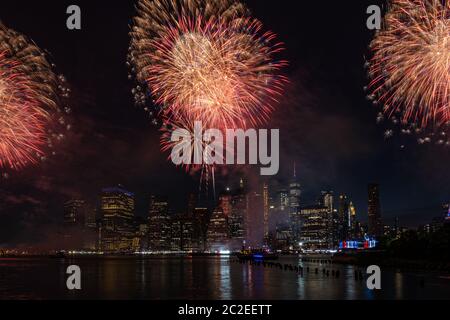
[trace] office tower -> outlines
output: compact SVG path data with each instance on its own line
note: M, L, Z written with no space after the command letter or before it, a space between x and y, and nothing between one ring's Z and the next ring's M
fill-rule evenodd
M313 250L324 250L330 248L329 237L329 210L327 207L317 206L306 206L300 208L300 214L302 218L302 226L299 240L299 244L302 249Z
M333 211L334 207L334 192L332 191L322 191L321 194L321 196L319 200L319 205L328 208L329 212Z
M338 222L335 216L334 201L334 191L322 191L320 195L318 203L319 207L327 208L328 215L327 219L328 229L328 242L330 248L337 247L339 243L338 240L337 227L338 229Z
M169 215L169 206L168 202L167 197L151 195L150 199L150 203L148 221L148 249L152 251L169 251L171 248L170 231L171 233L171 223Z
M287 211L289 207L289 193L287 190L283 189L282 189L278 191L277 200L275 205L279 211Z
M229 224L230 244L230 249L235 251L241 249L244 244L244 242L246 235L245 223L248 211L248 198L246 193L240 191L232 196L232 203L231 214L228 220Z
M294 162L294 171L293 176L289 185L289 215L292 232L292 235L294 242L298 242L300 235L301 223L301 219L299 215L300 200L301 192L301 186L298 181L296 171L296 166Z
M353 202L350 201L349 205L348 216L348 226L349 230L347 236L348 239L355 239L356 235L356 209L353 203Z
M349 223L350 225L349 216L349 203L348 198L346 195L342 194L339 196L338 213L338 222L339 226L338 227L339 241L341 241L348 240L348 236L350 228Z
M284 224L278 224L276 227L274 244L273 247L274 250L280 250L286 252L290 251L291 250L292 242L291 229L288 225Z
M368 228L369 235L379 238L382 234L382 227L380 207L379 188L379 184L370 184L368 187Z
M95 249L96 245L96 228L92 229L88 229L86 225L88 210L88 206L84 200L79 200L73 199L64 203L63 237L61 247L71 250L79 250L85 248Z
M269 209L270 211L269 204L269 188L267 183L265 182L263 185L263 222L264 226L263 227L265 244L266 243L268 242L269 234Z
M196 194L192 193L188 195L188 201L187 214L190 216L194 215L193 214L193 212L197 204L198 200L197 198L198 198Z
M219 205L218 205L223 211L223 212L227 218L228 217L231 215L232 207L232 197L228 189L225 193L219 196Z
M133 227L134 209L135 204L134 199L134 194L126 190L122 186L102 189L101 200L101 212L102 216L101 231L101 246L104 251L131 251L133 243L134 233Z
M263 196L262 189L258 190L259 191L250 192L248 196L248 208L247 212L248 212L245 222L246 238L245 238L247 246L256 247L261 247L264 242L264 200Z
M209 209L201 207L196 207L194 210L192 221L193 219L193 241L195 242L195 246L199 249L197 250L202 252L207 250L207 231L209 216Z
M213 212L210 220L208 225L207 238L208 248L212 251L229 250L229 234L228 219L221 208L217 207Z
M77 226L81 227L84 226L87 210L85 200L70 200L64 203L64 226L69 227Z
M197 251L198 247L194 247L194 231L193 222L191 218L186 214L178 214L171 217L171 230L170 234L171 242L171 251L182 251L186 252Z

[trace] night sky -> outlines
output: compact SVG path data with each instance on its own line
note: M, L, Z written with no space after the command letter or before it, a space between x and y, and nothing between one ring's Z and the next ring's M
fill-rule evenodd
M418 145L413 139L402 141L399 137L387 141L383 135L385 128L376 124L377 108L367 101L363 87L368 84L364 64L373 32L366 28L366 6L383 1L245 1L255 16L262 21L266 29L274 31L285 44L286 50L282 55L291 64L284 71L291 81L267 128L281 128L281 169L279 175L271 179L274 185L286 183L292 174L294 160L304 193L304 204L314 202L320 190L334 190L337 194L346 193L355 204L361 220L366 220L367 204L367 183L374 182L381 184L382 215L388 220L399 214L402 224L411 225L427 222L440 213L440 205L450 200L449 148ZM137 194L139 211L142 216L149 193L169 194L175 208L182 208L187 194L198 190L198 176L191 176L167 161L167 155L159 152L159 134L144 112L133 105L126 61L129 25L134 12L134 0L54 1L49 0L31 1L17 0L0 2L0 20L7 26L25 34L50 53L58 71L66 76L73 92L71 104L73 110L69 118L74 127L55 157L43 165L12 174L8 180L0 180L0 244L29 239L32 230L55 223L62 215L61 202L71 197L82 196L94 202L102 187L121 184ZM66 7L73 3L82 8L82 31L66 30ZM219 186L238 179L241 173L234 171L219 179Z

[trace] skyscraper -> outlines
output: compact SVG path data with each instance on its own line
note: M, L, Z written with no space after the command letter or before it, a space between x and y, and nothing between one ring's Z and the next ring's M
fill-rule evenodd
M75 200L73 199L68 201L64 205L64 225L67 227L84 226L86 215L86 204L84 200Z
M202 207L195 207L192 220L193 222L193 241L197 244L195 245L199 251L205 251L207 248L207 243L206 239L207 235L207 230L209 215L209 209Z
M269 234L269 188L267 183L265 182L263 185L263 211L264 235L264 239L266 243L268 242Z
M229 249L229 235L228 220L221 208L216 208L213 212L208 227L207 236L207 240L208 246L212 251L220 250Z
M132 250L134 232L133 228L134 208L135 204L134 199L134 194L119 186L117 187L102 189L101 202L102 223L101 228L101 246L104 251L128 251Z
M231 250L240 250L242 247L246 236L246 232L245 223L248 211L248 199L247 194L243 192L243 188L237 193L232 196L232 209L231 214L228 221L229 225L229 231L231 239Z
M150 198L150 202L148 222L148 246L150 250L155 251L166 251L170 250L171 246L170 241L170 229L169 207L167 197L151 195Z
M377 237L381 236L383 231L382 229L381 214L380 209L379 186L378 184L369 184L368 189L368 229L369 235Z
M296 171L296 166L294 162L294 169L293 176L289 185L289 215L292 233L293 241L297 243L300 237L301 221L299 210L300 205L301 187L300 183L298 181Z
M302 217L302 225L299 242L302 244L302 248L312 250L318 250L329 249L331 245L329 239L329 223L328 225L329 217L329 209L326 207L318 206L314 206L302 207L300 210L300 214Z
M334 192L332 191L322 191L321 194L319 205L328 208L329 212L333 211L334 207Z

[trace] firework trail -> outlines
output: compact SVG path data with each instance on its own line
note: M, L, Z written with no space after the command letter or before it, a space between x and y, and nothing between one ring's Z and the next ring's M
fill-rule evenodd
M246 128L263 124L268 120L276 105L287 79L281 75L280 70L288 63L274 59L283 48L282 44L277 42L274 33L263 31L262 24L251 16L244 5L234 0L139 0L137 7L137 13L131 31L131 41L128 62L132 72L138 83L133 92L136 103L144 106L154 118L154 122L162 125L162 151L171 149L170 135L172 128L183 128L191 133L194 121L201 121L204 128L229 129ZM150 98L155 108L149 108L146 101Z
M63 138L63 134L58 134L52 123L57 122L58 126L65 125L63 113L69 111L67 107L62 112L59 107L62 98L66 98L69 92L63 85L65 79L53 73L53 67L47 60L44 53L34 44L20 34L6 27L0 23L0 168L2 175L6 175L9 170L17 171L31 164L35 164L47 157L46 153L55 141Z
M379 115L378 119L389 118L395 124L409 125L403 130L404 134L429 129L437 131L439 136L446 135L450 121L450 0L393 0L385 18L383 29L377 33L370 46L374 55L368 64L371 82L368 88L370 92L369 98L383 106L383 114ZM439 142L445 142L442 138Z

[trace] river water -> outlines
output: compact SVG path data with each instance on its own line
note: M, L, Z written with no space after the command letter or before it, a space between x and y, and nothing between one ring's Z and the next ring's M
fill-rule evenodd
M69 258L63 259L41 258L0 258L0 299L150 299L154 300L177 299L183 300L210 299L228 300L233 299L295 300L304 299L348 299L352 300L393 299L450 299L450 276L437 273L417 273L399 272L395 270L382 270L382 289L374 291L368 289L364 280L355 280L354 274L355 270L365 272L362 268L349 265L321 265L314 263L300 263L297 258L280 258L280 264L302 265L305 269L303 277L295 272L254 265L237 263L235 259L223 257L207 257L185 258L170 257L160 258ZM78 265L81 269L82 290L69 291L66 286L67 275L66 270L69 265ZM331 270L340 270L339 278L331 276ZM330 275L323 274L322 268L330 269ZM306 267L310 267L310 272L306 272ZM319 272L315 274L315 268L319 268Z

